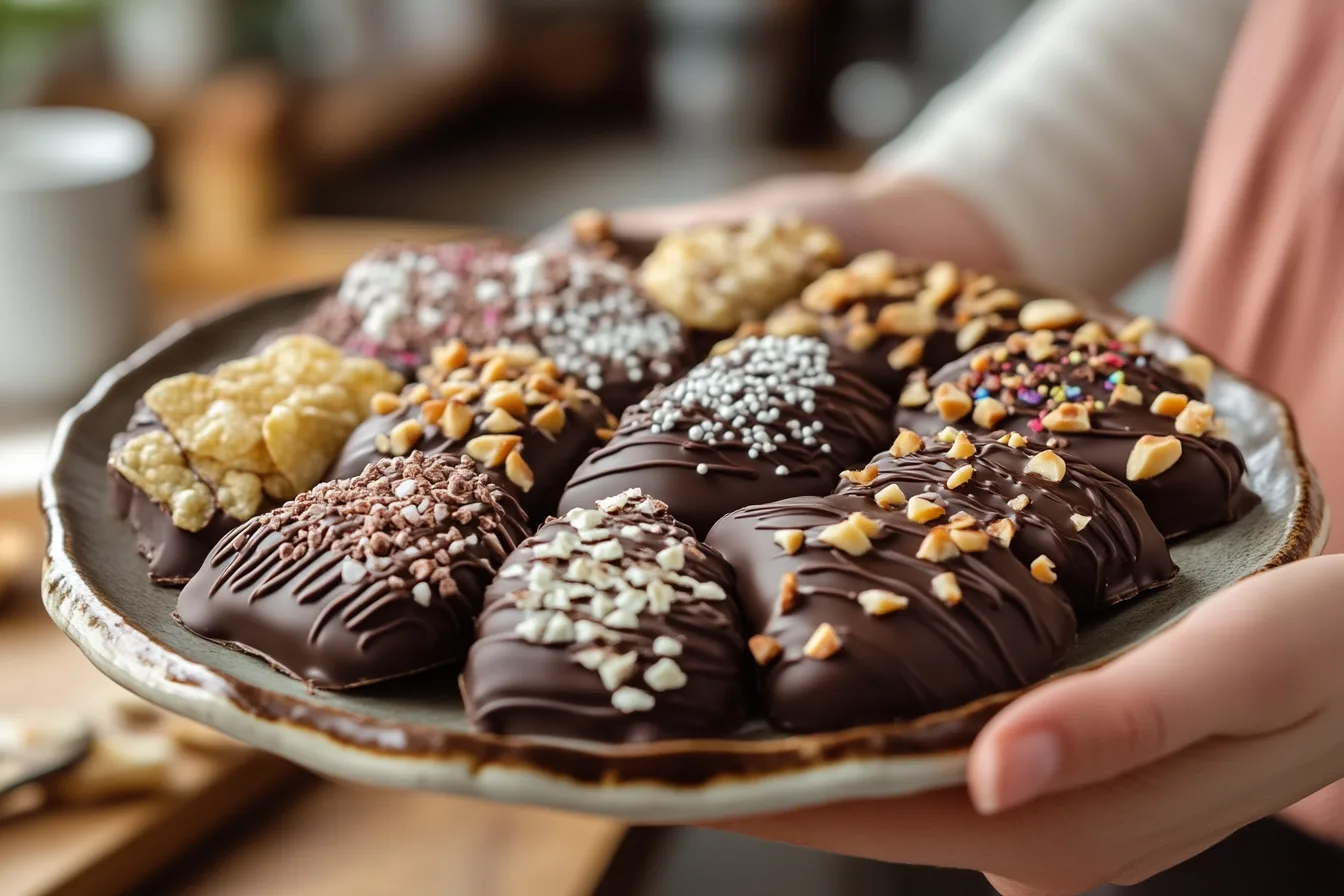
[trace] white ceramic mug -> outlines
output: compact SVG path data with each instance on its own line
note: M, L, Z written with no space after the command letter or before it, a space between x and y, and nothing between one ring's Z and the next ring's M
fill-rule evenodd
M38 108L0 111L0 410L41 409L77 396L109 365L126 355L142 337L142 310L138 263L138 245L145 197L143 174L153 152L150 133L137 121L111 112L66 108Z

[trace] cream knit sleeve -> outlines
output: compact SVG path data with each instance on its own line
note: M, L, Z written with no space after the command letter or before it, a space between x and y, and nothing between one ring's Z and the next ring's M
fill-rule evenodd
M904 135L875 155L870 164L937 181L971 201L1000 233L1023 271L1049 282L1074 285L1105 295L1176 247L1198 146L1225 64L1249 0L1041 0L974 70L938 95Z

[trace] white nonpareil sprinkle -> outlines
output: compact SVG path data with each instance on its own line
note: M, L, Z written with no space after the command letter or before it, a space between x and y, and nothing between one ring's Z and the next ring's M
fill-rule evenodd
M704 463L699 463L696 467L697 474L702 475L707 475L709 471L708 465Z
M682 654L683 649L681 642L675 638L668 636L658 636L654 641L652 647L654 653L660 656L674 657Z
M655 704L655 699L651 694L631 687L622 687L612 694L612 705L620 711L627 714L635 712L651 710Z
M679 689L685 686L687 678L684 672L672 658L663 657L647 669L644 674L644 680L652 690L660 692Z

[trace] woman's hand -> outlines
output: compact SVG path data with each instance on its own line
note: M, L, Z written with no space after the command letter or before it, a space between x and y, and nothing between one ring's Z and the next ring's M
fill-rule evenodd
M1004 894L1072 894L1106 882L1134 883L1192 856L1255 819L1274 813L1344 777L1344 555L1299 562L1240 583L1207 602L1170 630L1101 669L1068 677L1035 690L1003 710L976 739L969 760L969 791L957 789L910 798L838 804L724 823L721 827L757 836L871 858L983 870ZM1344 830L1327 831L1320 822L1329 814L1312 805L1325 794L1295 809L1318 821L1316 833L1334 833L1344 843Z

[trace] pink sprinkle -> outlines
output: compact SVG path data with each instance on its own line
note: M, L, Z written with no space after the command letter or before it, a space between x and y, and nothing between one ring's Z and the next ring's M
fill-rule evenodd
M410 352L403 351L397 353L397 357L400 362L409 366L414 366L418 364L420 360L419 356Z
M1033 432L1041 432L1044 427L1040 420L1035 417L1027 422L1030 429L1031 428Z
M486 326L491 327L498 325L500 312L498 308L489 307L484 310L483 318Z

